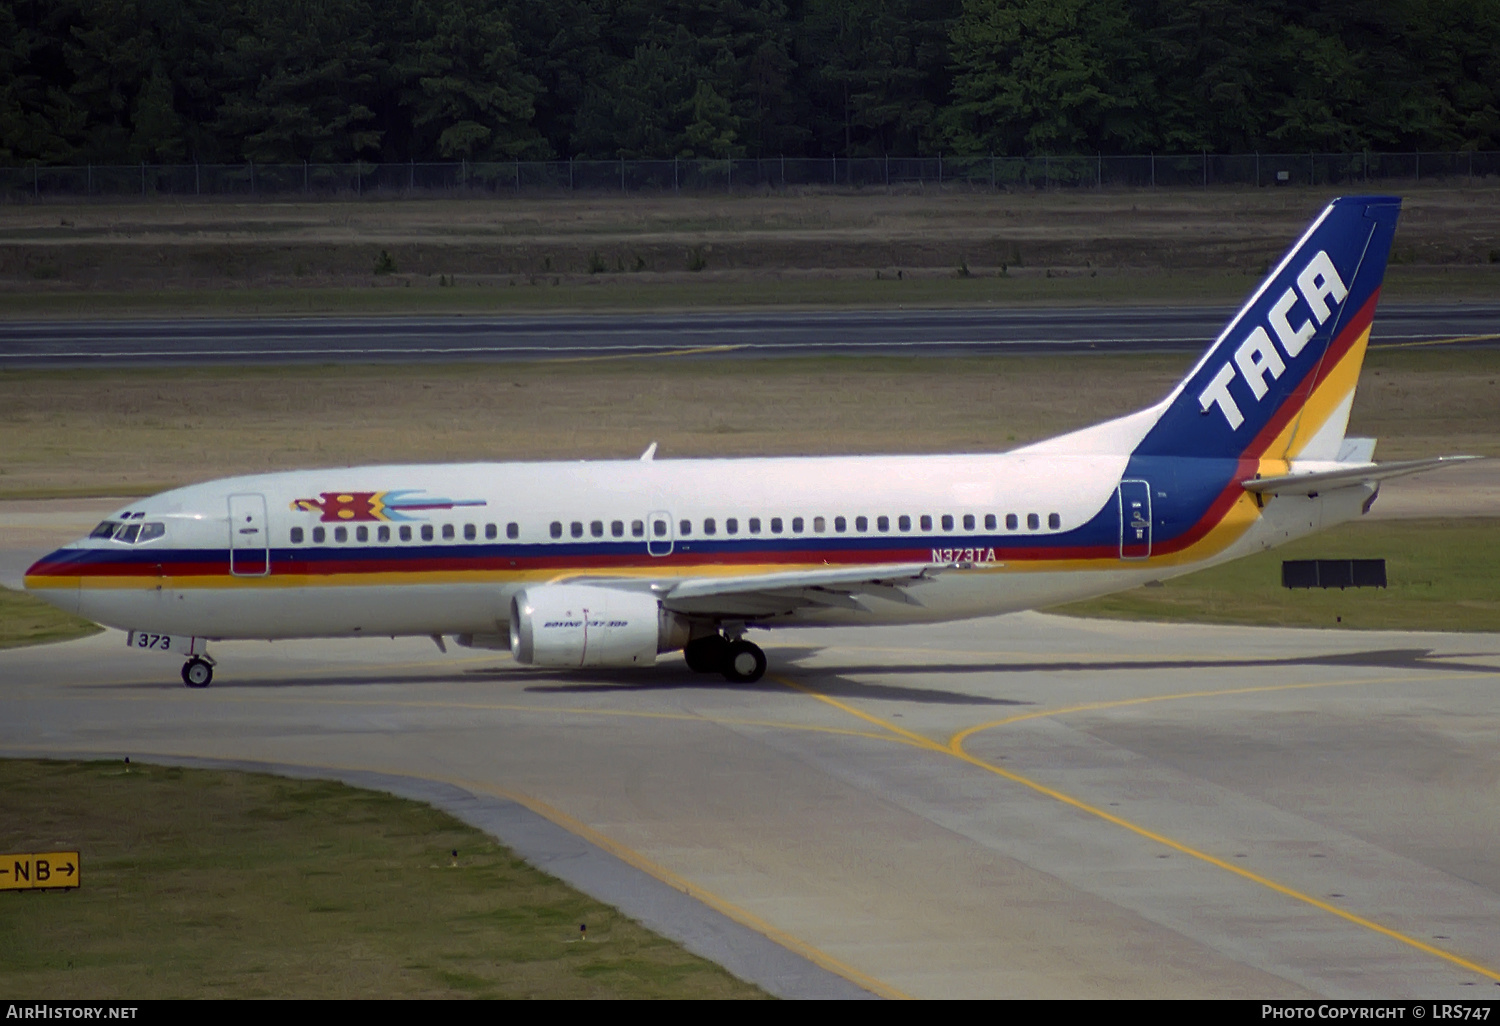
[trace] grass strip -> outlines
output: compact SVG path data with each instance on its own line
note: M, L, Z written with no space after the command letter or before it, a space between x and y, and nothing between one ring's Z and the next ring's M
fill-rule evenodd
M63 611L29 594L0 587L0 649L33 644L66 641L100 632L102 628L91 622Z
M872 270L859 276L767 275L680 281L652 281L637 275L602 275L582 280L575 276L539 275L525 281L461 280L452 288L439 287L434 276L408 276L365 287L249 286L228 288L156 288L127 291L57 289L0 292L0 318L226 317L287 316L498 315L517 313L635 312L761 308L868 308L1195 304L1231 305L1242 301L1259 281L1256 275L1216 271L1010 273L1003 276L990 272L913 275L900 279ZM1486 300L1494 297L1497 276L1490 267L1391 267L1382 295L1387 302Z
M1159 587L1145 587L1111 596L1056 607L1051 611L1074 616L1145 620L1278 626L1399 630L1500 631L1500 521L1488 519L1353 522L1267 552L1165 582ZM1281 560L1306 559L1386 558L1388 585L1387 589L1288 590L1281 587Z
M534 997L539 998L738 998L764 993L529 866L493 840L430 806L332 782L289 780L266 775L106 762L0 761L0 852L81 849L82 887L71 892L5 894L0 924L0 991L13 999Z

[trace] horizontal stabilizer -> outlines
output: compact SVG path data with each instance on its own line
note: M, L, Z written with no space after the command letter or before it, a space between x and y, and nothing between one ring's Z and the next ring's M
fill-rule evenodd
M1299 473L1246 480L1241 483L1246 490L1263 494L1310 495L1323 491L1366 483L1372 483L1483 457L1460 455L1373 464L1309 473Z

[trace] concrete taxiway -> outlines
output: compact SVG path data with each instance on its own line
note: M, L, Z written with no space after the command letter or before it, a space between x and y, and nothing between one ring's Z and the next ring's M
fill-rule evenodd
M175 659L130 651L115 631L67 644L0 652L0 748L4 753L244 761L339 775L376 774L517 805L838 978L883 996L1106 997L1166 996L1479 998L1500 986L1500 868L1496 865L1500 635L1427 635L1148 625L1024 615L932 627L778 632L765 638L773 672L755 686L732 686L688 672L676 656L651 671L561 674L517 668L505 653L439 652L426 640L219 644L215 686L197 693L180 686ZM682 935L671 914L651 925Z
M706 313L402 317L0 321L0 367L249 364L343 361L543 360L696 353L735 358L829 355L958 355L978 353L1201 350L1234 314L1234 308L1194 306L752 311ZM1448 303L1444 304L1383 304L1372 332L1372 347L1442 344L1455 347L1489 347L1500 343L1500 303Z

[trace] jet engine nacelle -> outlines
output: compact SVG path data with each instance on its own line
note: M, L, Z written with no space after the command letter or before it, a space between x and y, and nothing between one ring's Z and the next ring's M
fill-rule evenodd
M686 618L662 608L655 594L585 585L562 585L530 586L514 595L510 615L510 649L518 663L549 667L625 667L653 665L658 653L684 647L690 631Z

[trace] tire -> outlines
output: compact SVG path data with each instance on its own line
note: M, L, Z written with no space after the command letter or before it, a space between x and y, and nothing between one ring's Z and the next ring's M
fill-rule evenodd
M721 635L715 634L695 639L687 644L684 649L685 662L690 670L700 673L722 672L725 665L730 645Z
M187 687L196 689L208 687L213 676L213 669L211 665L202 659L194 658L185 663L181 672L182 680Z
M766 671L767 663L765 655L759 647L747 641L739 640L728 645L727 655L723 663L723 674L727 680L733 683L752 683L761 679Z

